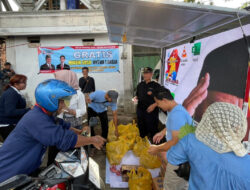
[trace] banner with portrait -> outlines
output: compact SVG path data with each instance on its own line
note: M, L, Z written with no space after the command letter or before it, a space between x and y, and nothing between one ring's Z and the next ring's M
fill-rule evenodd
M90 72L100 72L104 73L109 72L119 72L119 46L109 45L111 46L73 46L51 47L38 47L38 54L40 73L52 73L56 71L56 70L69 69L75 72L81 72L83 67L88 67Z

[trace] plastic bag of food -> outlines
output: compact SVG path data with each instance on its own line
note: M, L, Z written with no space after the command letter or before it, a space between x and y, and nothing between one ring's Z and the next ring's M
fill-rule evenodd
M153 169L158 168L161 166L161 162L160 160L157 156L149 154L148 152L148 148L146 148L143 150L142 151L140 155L140 164L144 167L149 169Z
M133 168L128 174L129 178L129 182L128 182L130 190L152 190L152 177L150 172L146 169L142 167L139 167L137 171L137 173Z
M119 136L125 136L123 135L127 136L130 135L135 136L133 137L139 136L139 130L135 122L134 120L132 124L130 123L126 125L119 125L118 128L118 132Z
M120 141L115 141L107 143L106 145L106 149L107 157L109 161L110 165L119 165L122 159L129 149L129 147L125 141L123 140L118 140Z
M118 126L118 132L119 136L123 136L125 139L125 137L131 140L136 138L136 136L139 136L139 129L137 127L135 122L133 120L133 124L121 125ZM117 139L116 135L115 134L115 127L112 119L109 123L108 138L107 137L108 142L116 141Z
M129 135L127 136L121 136L120 135L119 140L123 140L125 142L127 142L125 143L129 146L129 150L132 150L134 146L136 137L134 136Z
M146 137L142 139L141 137L137 136L135 140L136 142L136 143L133 148L133 153L138 157L140 157L140 155L144 149L149 148L150 145L148 141L148 138Z

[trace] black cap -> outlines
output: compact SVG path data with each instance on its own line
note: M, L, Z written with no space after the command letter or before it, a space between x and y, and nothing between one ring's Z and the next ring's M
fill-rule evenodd
M143 73L152 73L153 71L153 69L149 67L145 67L143 70Z

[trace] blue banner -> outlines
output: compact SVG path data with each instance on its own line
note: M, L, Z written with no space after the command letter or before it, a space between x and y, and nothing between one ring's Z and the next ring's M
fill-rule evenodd
M82 67L88 67L90 72L119 72L119 46L65 46L61 47L38 47L39 68L41 73L52 73L56 71L56 70L69 69L75 72L82 72Z

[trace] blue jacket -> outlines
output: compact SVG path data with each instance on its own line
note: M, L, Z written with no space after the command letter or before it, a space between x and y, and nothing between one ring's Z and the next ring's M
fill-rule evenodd
M77 135L71 130L69 130L71 124L63 122L63 120L59 120L57 125L53 117L49 116L42 111L39 107L35 106L32 110L27 113L19 122L16 127L8 137L5 141L3 145L0 149L0 183L7 179L18 174L29 174L35 170L40 166L42 158L46 150L47 146L55 146L62 151L66 151L71 148L75 147L77 140Z
M17 123L26 112L29 111L29 108L26 108L26 102L24 98L19 94L11 87L4 91L0 99L0 124L17 124Z

